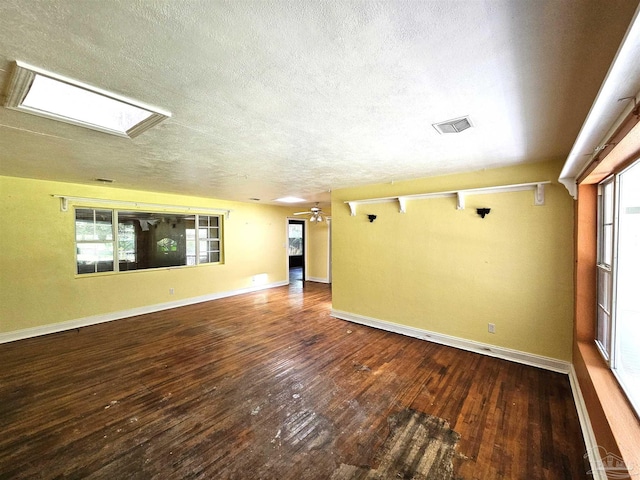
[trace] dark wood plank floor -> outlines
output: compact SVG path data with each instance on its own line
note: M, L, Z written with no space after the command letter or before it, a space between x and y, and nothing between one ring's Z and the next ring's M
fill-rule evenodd
M343 322L329 316L331 297L328 285L307 283L305 289L284 287L127 319L0 346L0 478L31 478L172 479L195 478L238 479L328 479L341 464L375 468L376 454L389 436L388 417L407 408L442 418L461 436L454 466L457 477L466 479L584 479L584 447L567 376Z

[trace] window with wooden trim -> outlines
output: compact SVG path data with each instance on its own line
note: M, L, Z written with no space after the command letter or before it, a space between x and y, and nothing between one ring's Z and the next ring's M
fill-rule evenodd
M597 263L597 342L600 349L606 360L610 359L612 346L611 344L612 288L613 233L614 199L614 185L615 177L611 177L598 186L598 240Z
M114 267L114 242L113 219L113 211L109 210L88 209L80 208L76 210L76 218L75 225L77 274L113 271Z
M597 264L597 318L596 343L636 411L640 415L640 238L640 161L636 161L633 165L600 183L598 187L598 241Z
M82 208L75 208L76 239L76 273L83 274L105 272L115 272L216 263L220 263L222 259L222 217L215 215L188 214Z

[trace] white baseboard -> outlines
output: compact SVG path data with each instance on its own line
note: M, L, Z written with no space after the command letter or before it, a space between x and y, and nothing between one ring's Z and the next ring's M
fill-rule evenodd
M326 283L326 284L330 283L328 279L329 278L315 277L307 277L307 281L309 281L321 283Z
M112 321L121 319L199 303L257 291L287 285L288 281L278 282L229 291L219 292L165 303L157 304L92 316L51 324L34 327L10 332L0 333L0 344L83 327Z
M520 351L474 341L390 322L347 312L332 309L331 315L337 318L388 331L436 343L511 361L561 373L568 374L572 365L568 362Z
M603 466L600 452L590 420L574 367L571 363L551 358L473 341L385 321L365 316L337 310L332 310L331 315L337 318L364 325L437 343L478 353L508 360L565 374L568 375L573 397L575 403L592 475L594 480L607 480L606 470Z
M569 379L583 437L585 443L586 451L591 469L591 474L594 480L607 480L606 472L602 464L602 460L599 454L599 449L588 413L588 411L580 388L578 379L573 365L571 365L569 372Z

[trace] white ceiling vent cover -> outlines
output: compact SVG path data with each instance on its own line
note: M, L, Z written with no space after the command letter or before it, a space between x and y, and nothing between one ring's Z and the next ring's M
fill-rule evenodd
M462 117L447 121L434 124L432 125L440 134L451 133L459 133L473 126L472 122L468 116Z

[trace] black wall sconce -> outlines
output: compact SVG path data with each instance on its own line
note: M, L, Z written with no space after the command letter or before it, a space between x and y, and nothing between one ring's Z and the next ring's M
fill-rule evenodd
M378 216L373 214L369 214L367 215L370 222L373 223L373 222L377 217Z
M490 213L491 208L477 208L476 210L478 215L480 215L482 219L483 218Z

